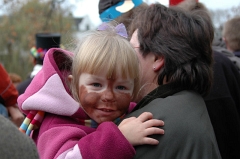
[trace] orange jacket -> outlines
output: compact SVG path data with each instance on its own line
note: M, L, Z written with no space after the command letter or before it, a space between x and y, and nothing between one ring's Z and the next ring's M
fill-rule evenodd
M16 89L11 80L7 72L4 67L0 64L0 96L4 101L4 103L3 103L6 107L11 106L17 103L18 93L17 89Z

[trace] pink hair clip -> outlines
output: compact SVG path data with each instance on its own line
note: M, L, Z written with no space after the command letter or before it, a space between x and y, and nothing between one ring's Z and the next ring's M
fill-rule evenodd
M118 24L115 28L115 32L119 35L125 38L128 38L128 36L126 28L123 23ZM104 22L104 23L101 24L97 29L97 30L102 31L104 31L108 29L112 29L111 28L108 24Z

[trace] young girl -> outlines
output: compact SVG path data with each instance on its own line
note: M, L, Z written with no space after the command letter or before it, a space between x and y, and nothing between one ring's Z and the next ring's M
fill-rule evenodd
M20 129L23 131L27 129L26 133L31 135L37 145L40 157L43 158L79 158L88 159L99 158L133 158L135 151L133 146L143 144L149 144L153 145L158 144L157 140L148 137L148 135L157 134L163 134L163 130L156 127L163 126L163 121L152 119L152 114L148 113L143 113L137 118L129 118L125 120L118 126L113 121L117 121L132 109L135 104L130 102L138 90L138 59L135 52L126 38L127 36L124 25L120 24L115 27L108 25L104 23L95 31L86 32L81 39L73 57L71 52L60 49L50 49L45 56L43 68L34 78L32 82L24 94L19 97L18 103L22 111L29 115Z

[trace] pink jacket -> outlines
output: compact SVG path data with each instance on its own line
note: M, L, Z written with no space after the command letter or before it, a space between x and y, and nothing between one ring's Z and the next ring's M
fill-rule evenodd
M27 115L32 110L38 110L46 112L39 130L38 128L32 132L32 137L36 144L39 152L40 158L46 159L61 158L105 159L109 158L122 159L133 158L135 151L133 147L122 134L113 122L105 122L99 125L96 129L85 125L82 121L88 120L89 118L80 105L80 104L73 99L67 86L64 81L65 81L67 76L70 72L71 66L71 59L72 53L66 51L61 49L53 48L46 53L42 70L35 76L33 80L24 93L18 99L19 108Z

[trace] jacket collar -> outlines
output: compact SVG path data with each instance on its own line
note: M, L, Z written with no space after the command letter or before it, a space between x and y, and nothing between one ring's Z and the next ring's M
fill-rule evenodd
M168 84L167 84L159 86L143 98L136 106L133 110L134 111L139 109L145 106L152 101L157 98L164 98L168 96L172 95L185 89L186 88L180 87L182 86L176 87L177 86L171 83Z

